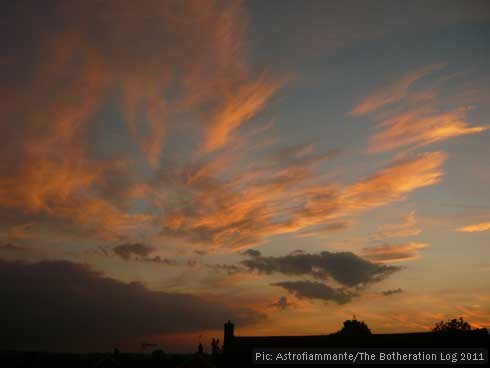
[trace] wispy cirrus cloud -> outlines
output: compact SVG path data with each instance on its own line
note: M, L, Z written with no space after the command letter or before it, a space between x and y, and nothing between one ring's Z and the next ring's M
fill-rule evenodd
M47 17L34 16L30 10L12 9L27 12L29 30L45 28L44 37L26 48L35 56L15 60L15 52L8 58L22 71L25 78L17 78L16 74L8 75L0 93L2 97L2 133L0 154L14 158L0 168L0 206L73 223L83 228L117 237L146 226L154 220L152 215L135 209L134 202L141 201L146 183L142 183L140 170L153 171L160 167L166 139L179 126L174 116L185 113L193 117L187 136L209 152L226 145L232 133L260 111L283 83L264 72L255 72L247 64L247 19L242 2L191 1L185 4L175 1L164 3L150 0L135 8L128 0L113 4L91 3L52 3L46 10ZM98 115L103 107L112 103L122 118L99 124ZM7 34L33 34L19 27L18 22L6 22ZM116 147L121 144L128 148L122 153ZM137 49L128 48L128 44L137 45ZM123 132L116 135L107 134L114 131Z
M358 117L371 113L387 105L400 101L406 96L411 85L420 79L435 71L440 70L446 66L443 64L435 64L420 68L403 76L399 79L388 84L373 92L350 111L349 114Z
M391 237L402 237L413 236L417 235L421 233L421 229L417 225L416 214L414 209L402 218L400 223L384 224L379 226L377 231L374 235L374 239L381 239Z
M389 263L402 262L414 260L419 257L419 251L428 247L429 245L425 243L421 243L411 242L412 243L392 244L383 244L364 248L361 254L367 259L376 263Z
M136 10L126 1L116 7L106 4L67 4L54 6L52 12L70 20L69 33L48 27L40 56L20 83L10 81L16 87L7 95L3 120L20 122L5 127L0 153L15 158L0 168L0 206L69 224L92 236L132 243L142 234L182 239L206 250L223 249L234 251L256 245L275 235L297 233L300 237L345 230L357 213L402 200L414 190L438 183L442 175L443 153L434 152L395 161L371 175L341 184L324 165L340 153L335 148L322 150L310 143L279 147L268 144L277 137L246 137L245 131L265 132L269 123L249 127L246 123L258 115L284 83L284 77L253 69L247 62L247 21L242 2L199 2L162 4L157 1L148 1ZM413 82L441 66L430 66L408 76L395 88L400 99ZM114 104L120 118L103 119L98 115L109 104ZM392 103L380 95L369 107ZM138 44L138 52L128 51L127 44ZM107 132L120 131L122 137Z
M328 235L333 232L345 230L349 228L350 223L346 221L339 221L335 222L328 222L325 224L309 227L307 229L297 232L295 236L300 238L305 237L319 237Z
M304 226L295 219L301 215L301 202L305 200L303 195L317 178L316 165L329 159L334 155L330 152L318 153L309 145L298 145L267 154L261 162L255 165L244 165L243 169L236 171L236 161L225 161L225 165L231 165L230 171L235 175L223 177L220 172L227 171L220 165L214 166L213 162L190 166L170 164L153 188L153 195L158 196L161 185L165 184L165 193L178 193L165 205L169 209L162 217L162 235L184 238L189 241L209 247L220 247L225 244L230 249L238 249L259 243L264 237L295 231ZM292 197L289 203L284 200L287 195Z
M400 114L396 114L380 121L378 124L378 132L373 135L370 139L369 146L369 152L373 153L389 151L400 148L418 147L460 136L484 132L490 128L488 125L481 125L477 126L473 125L466 120L466 116L469 109L468 107L457 108L449 111L441 112L437 111L429 105L427 107L410 110Z
M241 86L238 90L229 91L223 106L218 109L216 116L210 127L206 133L204 148L206 152L212 151L223 147L229 139L230 134L238 128L246 121L262 109L267 102L281 86L283 82L279 81L267 81L262 77L258 81Z
M379 172L356 183L346 188L345 193L345 201L349 207L359 209L376 207L399 200L405 195L418 188L432 185L438 183L441 179L443 173L441 167L447 156L442 152L431 152L416 156L396 161L392 164Z
M456 229L456 231L461 232L479 232L486 231L490 230L490 222L484 222L476 224L470 225L469 225L462 227Z
M414 149L437 142L460 136L480 133L489 129L490 125L474 125L469 122L467 116L471 106L462 101L455 101L457 107L449 108L443 103L447 98L440 97L439 92L440 87L445 81L450 80L452 76L446 76L438 80L431 86L413 90L409 89L413 83L426 76L443 68L441 64L424 67L403 76L397 81L379 88L353 109L349 114L357 117L376 112L373 118L376 123L377 132L369 139L369 153L377 153L391 151L397 149Z
M233 177L223 180L208 166L197 166L190 171L177 167L169 167L162 179L166 186L166 193L178 193L166 204L170 210L162 218L162 234L185 239L191 242L213 248L225 247L237 250L259 244L264 238L279 234L296 233L301 237L306 234L345 229L348 224L344 218L360 212L402 200L411 192L419 188L436 184L440 181L445 154L438 151L397 160L374 174L347 186L327 181L319 185L314 165L319 160L326 160L329 156L301 150L291 150L297 158L271 162L265 165L267 170L252 168ZM160 189L154 189L155 196Z
M401 200L413 190L437 183L441 175L442 154L434 153L397 162L351 184L342 184L332 179L333 173L326 172L323 164L339 155L336 149L320 150L310 143L279 147L268 145L272 137L245 136L246 122L256 117L285 82L285 77L254 69L247 62L247 19L242 2L169 2L149 1L136 9L127 1L115 7L107 4L57 4L51 11L62 19L71 19L68 33L46 26L46 38L40 43L42 51L22 81L12 80L6 98L1 120L19 122L5 126L0 153L13 159L0 168L0 207L71 224L90 236L133 243L143 233L178 238L206 249L237 250L256 245L271 236L299 232L303 235L345 230L350 222L345 218L358 212ZM100 119L100 111L109 104L114 104L121 119ZM264 132L264 125L249 127L251 131ZM138 45L138 52L127 50L128 43ZM121 132L120 136L106 133Z

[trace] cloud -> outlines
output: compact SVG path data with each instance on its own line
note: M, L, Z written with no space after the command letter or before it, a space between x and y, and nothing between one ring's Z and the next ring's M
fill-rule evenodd
M207 166L197 166L191 170L170 166L158 185L166 185L165 194L176 193L166 201L165 208L171 209L164 216L162 234L183 239L214 249L222 247L233 250L238 250L260 244L263 239L270 236L297 232L299 236L311 233L339 230L347 226L346 216L404 199L406 195L416 189L438 183L442 175L441 167L446 157L444 153L434 152L408 157L394 162L374 174L347 186L326 182L318 184L314 180L313 167L318 160L322 160L330 156L309 152L310 148L299 148L294 151L294 159L287 155L283 160L275 160L264 165L268 170L251 169L225 180L213 174Z
M160 167L167 141L178 125L183 114L187 114L190 128L185 137L210 151L226 145L235 131L259 112L283 83L265 72L255 71L247 64L247 18L244 4L239 1L174 1L164 2L149 0L135 8L130 1L122 1L117 4L51 2L40 17L34 10L13 5L11 17L6 21L4 34L16 34L22 47L9 47L9 58L15 66L15 72L8 75L0 92L3 97L1 122L9 121L14 123L3 126L0 141L0 155L14 158L0 168L0 206L74 223L88 233L100 233L113 238L125 236L141 227L148 227L153 217L135 204L147 184L140 174L143 169L149 175ZM108 106L117 118L100 118ZM42 36L31 38L36 29L45 29ZM120 179L113 183L116 170ZM24 27L17 18L26 19ZM117 191L107 190L115 184Z
M425 243L418 243L410 242L412 243L394 244L385 244L364 248L362 254L365 257L371 261L378 263L387 263L402 262L417 259L419 255L417 251L427 248L429 245Z
M398 289L395 289L385 290L380 293L385 296L390 296L396 294L402 293L404 291L400 288L396 288Z
M266 274L280 273L286 275L297 276L302 275L324 280L328 279L332 279L341 284L349 287L360 286L380 281L399 269L395 267L375 264L360 257L350 252L342 252L336 253L324 251L318 254L299 253L295 252L285 256L273 257L268 257L257 255L241 262L244 266L251 270Z
M284 83L284 78L255 70L247 62L247 21L243 2L200 1L187 3L148 1L137 9L125 1L117 5L94 3L56 5L31 25L32 29L46 29L45 38L34 45L42 53L25 59L35 61L26 67L25 78L12 79L3 121L12 121L0 139L0 155L14 158L0 168L0 208L19 211L37 219L46 217L61 228L70 227L70 232L107 240L122 239L133 242L143 234L182 239L207 251L222 249L234 251L257 245L272 236L297 232L302 236L342 229L349 223L344 218L363 210L400 200L413 189L437 183L441 174L436 162L428 168L414 166L438 157L416 158L412 167L407 167L409 160L382 171L383 182L366 179L348 186L335 182L330 174L323 171L325 162L336 157L337 149L321 150L310 142L293 145L282 149L268 143L277 137L261 137L268 125L252 121ZM411 183L424 174L435 176L406 188L401 183ZM49 14L58 15L59 27L51 27ZM102 116L107 110L121 117L108 119ZM138 45L136 50L128 50L127 44ZM398 165L405 166L392 173ZM182 130L182 118L187 123ZM16 30L17 24L8 24Z
M350 111L349 114L356 117L365 115L375 111L387 105L400 101L407 95L409 87L415 82L420 79L435 71L442 69L446 65L440 64L436 64L423 67L418 69L413 72L406 74L398 80L387 85L373 92Z
M311 227L296 233L296 237L304 237L321 236L331 233L329 232L344 230L349 228L350 223L346 221L336 221L338 222L333 222L320 225Z
M490 222L482 222L484 223L473 224L475 225L470 225L462 227L456 229L456 231L461 232L479 232L486 231L490 230Z
M395 114L378 122L378 132L371 137L369 143L369 152L374 153L389 151L400 148L404 148L408 147L415 148L459 136L484 132L490 128L490 126L474 126L465 120L469 108L465 107L459 108L444 112L438 112L430 107L424 107L409 110L400 114Z
M5 349L28 349L58 351L108 351L121 342L133 341L135 349L145 336L161 335L184 332L195 332L219 328L225 320L230 319L242 325L257 322L262 317L251 309L227 307L223 302L210 301L194 295L150 290L140 283L125 283L104 275L86 265L64 261L46 261L35 263L11 262L0 260L0 288L2 292L2 302L0 306L0 321L3 329L0 335L0 344Z
M441 180L442 172L441 167L446 158L446 154L439 152L431 152L412 157L406 158L396 161L386 168L373 175L361 180L345 189L344 200L347 206L358 209L369 208L374 208L380 206L402 199L404 195L418 188L433 185L437 183Z
M140 243L124 243L114 247L114 252L119 256L125 260L129 260L133 256L146 257L152 253L156 250L154 247L150 246Z
M133 259L142 262L146 262L174 266L181 265L178 261L173 259L163 258L159 256L151 256L157 249L154 247L145 244L139 243L123 243L113 248L114 253L123 259L127 261Z
M239 266L231 264L208 264L205 266L211 270L221 272L219 271L223 271L225 272L229 275L234 275L232 274L240 273L245 271L245 269Z
M270 305L271 306L281 310L285 310L290 308L295 304L293 304L289 302L287 297L286 296L282 296L278 298L278 300Z
M162 258L159 256L153 256L155 257L151 257L141 258L139 259L140 261L149 262L166 265L175 266L179 264L176 260L164 258Z
M9 224L9 220L5 219L2 225L6 225L5 228L0 230L0 237L17 240L25 239L32 235L31 232L33 225L32 223L19 223Z
M417 223L415 211L412 211L403 217L400 223L389 224L385 224L378 227L378 230L375 235L375 238L379 239L391 237L402 237L413 236L417 235L421 233L421 229L417 227Z
M299 298L317 299L327 301L332 301L338 304L345 304L351 301L355 294L341 289L335 289L323 283L310 281L286 281L273 284L275 286L279 286L285 289Z
M225 101L223 106L216 112L216 117L206 135L204 148L206 152L212 151L223 147L229 139L230 134L238 128L247 120L252 117L263 108L266 103L270 98L283 83L265 80L263 77L256 82L250 84L246 84L231 92Z
M291 149L279 154L273 153L255 165L248 163L238 164L242 158L237 161L228 162L224 152L225 167L212 161L188 166L169 163L155 185L155 195L164 184L164 194L172 199L166 200L165 207L169 209L163 216L161 221L163 225L162 234L185 239L191 242L213 248L225 246L229 249L238 250L260 243L264 237L296 231L306 225L301 224L300 201L305 201L305 187L314 177L314 169L316 165L333 156L332 152L316 152L311 147L307 149ZM294 197L289 203L285 200L288 195ZM228 171L228 176L220 175L220 171ZM176 193L171 197L167 193Z
M106 240L134 242L144 234L149 237L160 235L183 240L209 252L219 250L236 251L261 244L267 237L295 233L299 236L312 236L346 228L350 222L346 217L403 199L414 190L440 181L443 155L439 153L398 161L369 177L347 185L337 182L333 173L324 172L327 160L336 158L338 149L323 150L309 142L280 147L270 130L272 123L256 119L285 82L285 77L262 71L248 62L248 22L244 3L239 1L162 2L149 0L136 9L128 0L116 5L100 3L57 3L47 8L45 17L39 17L31 10L27 30L9 19L7 28L29 43L36 29L45 29L42 38L25 47L29 55L17 59L23 78L9 77L5 84L10 87L0 91L5 105L1 121L16 122L1 128L0 155L13 158L0 168L0 208L26 214L34 222L42 219L72 234Z
M253 249L248 249L244 251L243 250L242 254L249 256L253 258L259 257L261 256L261 252L257 250Z
M361 116L375 111L390 104L389 108L375 116L377 131L369 140L369 153L375 153L391 151L397 149L413 149L437 142L464 135L480 133L489 129L490 125L473 125L467 121L467 115L472 106L463 103L467 98L457 99L458 107L447 109L447 97L443 100L438 93L439 87L455 76L439 78L432 86L409 92L409 87L416 81L430 73L442 68L442 65L430 65L403 76L399 81L384 87L370 95L349 113L353 116ZM397 106L390 106L397 101Z
M27 250L27 248L23 247L10 243L6 243L4 244L0 244L0 253L1 251L14 252L22 252Z

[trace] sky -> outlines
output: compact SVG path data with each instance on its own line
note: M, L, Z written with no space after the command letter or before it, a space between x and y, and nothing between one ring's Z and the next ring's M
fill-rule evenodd
M91 1L3 1L0 19L0 115L0 347L4 349L67 351L140 351L142 342L151 342L171 352L193 351L201 340L207 347L212 337L222 338L223 322L233 320L237 335L298 335L334 333L351 316L365 321L374 333L428 331L440 320L462 316L474 327L490 327L490 11L488 1L218 1Z

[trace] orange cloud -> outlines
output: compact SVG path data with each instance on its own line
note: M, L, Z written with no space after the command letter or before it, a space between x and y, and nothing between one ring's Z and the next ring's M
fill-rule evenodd
M371 208L379 206L402 199L404 195L418 188L432 185L439 182L443 173L441 167L447 156L441 152L432 152L417 156L413 159L406 159L396 162L390 166L376 174L348 187L345 191L344 201L349 208L356 209Z
M469 108L460 108L444 113L436 113L430 108L420 108L390 117L382 121L378 124L379 132L370 138L369 147L369 152L374 153L388 151L398 148L409 147L418 147L440 141L463 135L473 134L482 132L490 128L490 126L473 126L464 119Z
M350 115L355 116L362 116L377 110L385 106L399 101L407 95L409 87L418 80L433 72L443 68L445 64L436 64L423 67L413 72L407 74L398 80L375 91L369 96L362 101L349 112Z
M388 263L401 262L413 260L418 258L418 251L428 247L428 244L424 243L408 243L404 244L386 244L370 247L364 248L362 253L364 257L374 262L381 263Z
M0 153L13 159L0 168L0 206L65 221L86 231L113 237L129 237L142 234L162 234L211 248L240 249L258 244L265 238L285 233L342 230L349 221L344 219L359 212L401 200L413 190L438 183L445 154L435 152L396 162L373 175L346 186L333 181L320 167L334 152L317 152L311 143L268 152L272 138L257 138L257 133L269 128L269 124L260 127L243 125L261 111L284 82L284 78L275 78L266 73L256 73L247 63L247 19L242 2L207 1L173 2L148 1L136 8L126 1L116 7L102 3L64 3L52 11L70 21L70 27L61 33L48 31L32 75L7 94L8 106L3 121L12 121L1 138ZM408 77L396 88L404 91L414 80L441 66L430 66ZM101 108L114 103L122 118L99 119ZM123 147L122 153L104 152L115 147Z
M251 168L225 181L214 175L210 168L197 167L183 176L181 168L169 173L173 178L182 178L181 181L172 180L172 187L167 187L167 191L179 193L174 199L163 206L169 209L162 220L163 233L169 236L178 237L213 248L241 249L258 244L265 238L275 235L298 232L299 237L308 234L316 234L320 231L342 230L348 225L344 217L354 215L360 211L367 210L403 199L405 195L416 189L438 183L442 175L441 166L446 156L438 151L397 161L373 175L346 187L329 183L327 178L316 176L313 168L319 156L324 159L329 156L315 154L315 151L299 149L289 151L293 156L288 159L284 151L281 160L265 165L267 170L259 171L260 175L252 175L257 172ZM413 216L409 216L405 228L400 227L397 231L412 231ZM323 180L323 186L309 181L313 178Z
M206 152L212 151L220 148L224 146L228 140L231 133L247 120L254 116L257 112L261 110L273 94L281 85L281 83L266 80L263 76L255 82L246 84L235 89L228 94L222 107L219 108L209 128L206 133L204 148Z
M299 238L310 237L322 237L328 235L332 232L344 230L350 227L350 223L343 221L339 221L337 222L329 222L317 226L313 226L308 228L303 231L295 233L295 236Z
M482 222L484 223L473 224L475 225L470 225L462 227L456 229L456 231L461 232L479 232L486 231L490 230L490 222Z
M225 145L232 132L257 113L281 85L265 73L256 74L247 66L247 19L242 1L191 1L184 4L178 1L165 3L150 0L137 7L123 1L116 5L97 3L59 3L50 10L61 19L71 19L61 33L41 24L34 24L36 29L46 28L45 37L39 41L39 53L31 59L36 61L28 74L0 94L7 97L2 114L1 155L12 159L0 168L0 207L13 208L28 212L52 216L87 227L105 228L110 233L124 235L133 220L135 224L148 223L151 217L131 207L135 198L140 201L153 200L139 172L140 168L154 170L161 166L165 140L171 129L177 129L180 121L174 116L185 113L193 118L187 136L198 137L204 128L204 146L211 151ZM100 121L94 118L102 106L114 100L128 127L128 134L147 160L147 168L131 147L125 147L124 153L102 159L93 153L118 144L119 133L113 136L105 131L97 137L103 144L94 148L94 133L102 130L95 126ZM234 218L238 221L247 208L236 207ZM121 131L115 118L109 131ZM205 226L207 220L201 219L196 222ZM178 227L175 217L172 226Z
M374 92L352 110L349 115L361 116L374 112L390 104L389 108L377 114L374 118L377 125L377 132L370 138L368 152L373 153L385 152L400 148L413 149L433 143L464 135L480 133L489 129L490 125L473 125L467 121L466 117L471 105L464 93L454 97L445 98L445 105L438 95L438 89L446 82L457 75L451 75L440 78L428 87L412 91L408 88L415 82L434 71L442 69L442 64L428 66L407 74L397 81L381 88ZM457 103L457 108L448 110L444 107L448 102ZM474 100L478 98L473 96ZM396 105L392 106L396 101Z
M417 222L416 218L415 211L412 211L403 217L401 222L392 224L385 224L378 227L378 230L374 236L375 238L398 237L412 236L420 234L421 230L416 226Z

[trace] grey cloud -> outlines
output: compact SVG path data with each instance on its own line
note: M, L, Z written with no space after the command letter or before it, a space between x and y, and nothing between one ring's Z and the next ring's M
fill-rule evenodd
M234 274L245 271L245 269L241 267L236 265L226 264L209 264L205 266L207 267L211 270L221 272L219 271L223 271L225 272L229 275Z
M251 257L259 257L261 256L261 252L257 250L253 249L248 249L244 251L243 250L242 254L247 255Z
M224 320L231 319L242 326L259 321L263 317L251 309L228 307L221 301L210 301L191 294L157 291L150 290L140 283L126 283L104 275L86 265L64 261L46 261L35 263L11 262L0 260L0 287L2 298L0 305L0 346L4 349L27 349L61 351L107 351L123 341L133 341L140 344L140 337L190 332L219 328Z
M390 296L396 294L402 293L404 291L400 288L396 288L398 289L395 289L385 290L380 293L385 296Z
M172 259L162 258L159 256L153 256L155 257L142 258L141 260L146 262L150 262L168 265L174 266L178 265L178 262L177 261Z
M132 256L136 256L145 257L155 251L155 248L141 243L125 243L120 245L119 245L114 248L114 252L119 256L125 260L129 260Z
M348 222L339 222L341 221L338 222L328 223L322 226L320 226L319 225L318 230L322 231L323 230L329 231L336 230L342 230L348 228L349 224Z
M299 253L297 252L284 256L274 257L264 257L259 254L241 262L249 269L267 274L278 273L297 276L301 275L310 276L315 278L324 280L329 278L333 279L339 283L349 287L358 287L371 283L380 281L392 273L399 269L396 267L377 264L366 260L350 252L340 252L336 253L325 251L318 254Z
M282 310L285 310L291 307L293 304L289 302L286 296L280 296L277 301L271 304L272 307L275 307Z
M357 294L353 293L353 292L340 289L335 289L323 283L311 281L285 281L273 284L273 285L282 287L299 298L317 299L327 301L332 301L338 304L344 304L350 302Z

